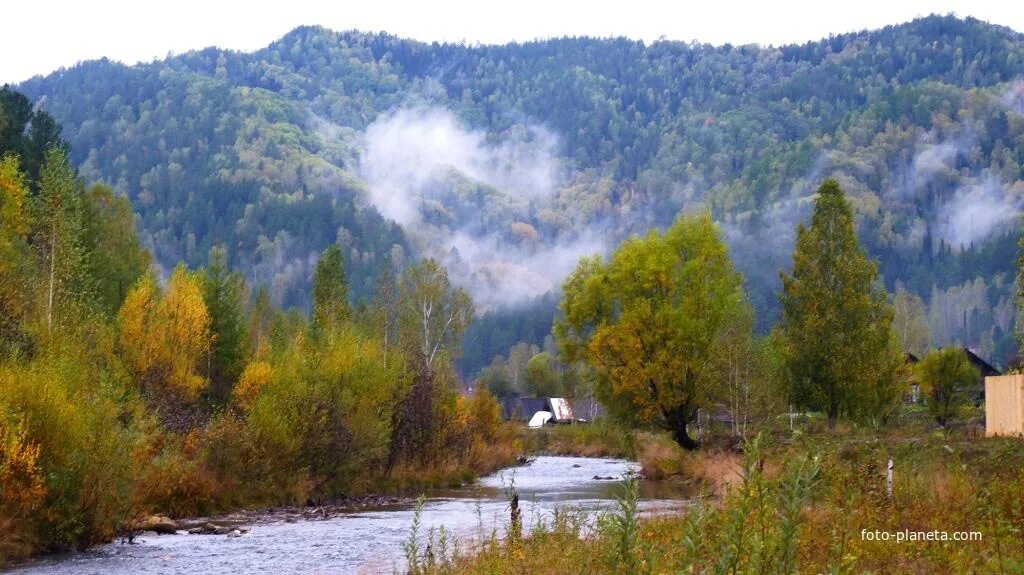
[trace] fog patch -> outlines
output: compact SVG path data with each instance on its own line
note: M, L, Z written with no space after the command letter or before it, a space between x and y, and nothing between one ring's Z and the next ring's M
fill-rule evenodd
M582 255L605 252L607 243L596 233L572 234L552 231L536 218L540 211L563 211L555 201L559 187L567 180L566 169L558 154L560 141L553 133L538 125L518 124L498 136L467 128L452 112L439 107L403 108L380 117L367 128L358 171L367 184L369 200L381 214L401 225L417 253L437 259L448 267L454 283L467 289L482 309L524 303L558 287Z
M955 249L966 249L983 242L995 232L1016 224L1021 214L1022 200L1016 195L995 176L988 173L976 182L959 188L950 201L941 206L938 216L938 228L941 238Z
M1017 114L1024 114L1024 80L1018 79L1002 94L1001 101L1008 110Z
M953 137L940 139L933 130L921 136L915 144L913 158L903 171L902 180L891 188L886 195L889 200L912 201L925 191L928 185L938 178L951 178L956 176L956 164L957 158L968 153L977 140L971 131L965 129Z

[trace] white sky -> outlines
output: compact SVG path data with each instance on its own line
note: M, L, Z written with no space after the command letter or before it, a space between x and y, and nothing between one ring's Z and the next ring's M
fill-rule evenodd
M403 2L364 0L289 0L237 2L210 0L179 0L173 3L119 0L63 1L10 3L3 8L4 22L0 29L0 83L13 83L82 61L106 56L129 64L214 45L237 50L256 50L302 24L316 24L338 30L386 31L397 35L428 41L466 41L472 43L500 43L570 35L623 36L651 41L663 36L675 40L741 44L752 43L776 45L818 39L834 34L904 22L933 12L972 16L1024 32L1024 4L1013 0L886 0L825 1L787 0L741 2L734 0L665 1L643 0L518 0L498 3L479 0L426 0Z

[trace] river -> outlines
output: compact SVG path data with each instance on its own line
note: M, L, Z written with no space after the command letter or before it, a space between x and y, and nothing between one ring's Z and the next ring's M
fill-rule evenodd
M270 573L277 574L394 573L403 571L403 545L408 541L414 517L414 507L406 503L344 513L320 520L295 520L294 515L263 514L249 524L249 532L239 537L179 534L158 536L147 532L133 544L111 543L86 552L46 557L12 571L18 575L95 574L225 574ZM429 529L444 527L465 544L496 532L503 536L510 512L506 490L513 481L520 498L524 527L549 519L556 508L568 506L594 513L614 505L614 498L621 490L621 478L634 464L623 460L541 456L527 466L508 469L462 488L429 492L421 514L421 539L426 539ZM641 482L641 508L648 513L668 512L685 506L684 493L661 484Z

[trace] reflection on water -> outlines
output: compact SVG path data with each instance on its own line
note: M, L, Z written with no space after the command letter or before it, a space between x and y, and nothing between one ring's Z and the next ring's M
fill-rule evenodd
M402 544L408 539L414 512L409 506L390 506L367 511L354 512L323 520L290 523L273 515L262 518L246 535L236 538L208 535L143 536L136 545L109 544L85 553L51 557L14 571L20 575L89 574L223 574L262 573L286 574L391 573L402 570ZM556 508L567 505L592 512L608 508L619 491L620 479L635 465L621 460L562 457L538 457L531 465L511 469L483 478L473 485L457 489L430 492L422 516L423 531L443 527L466 540L504 533L509 511L506 492L513 484L520 497L525 527L550 517ZM664 512L680 508L689 494L675 486L642 482L642 509L648 512Z

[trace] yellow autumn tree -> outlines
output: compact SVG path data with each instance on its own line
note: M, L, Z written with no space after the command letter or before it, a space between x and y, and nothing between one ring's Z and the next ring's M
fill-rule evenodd
M273 369L270 363L266 361L254 361L246 366L233 393L234 400L242 408L248 410L252 405L258 396L260 392L270 381L273 375Z
M26 204L28 196L28 192L24 177L19 167L19 163L16 157L12 155L7 155L0 158L0 254L8 254L14 247L14 242L28 234L28 220L26 212ZM9 258L0 258L0 274L9 268L10 263Z
M128 293L119 312L119 339L123 357L137 374L148 374L155 365L158 351L153 344L158 343L148 335L152 328L150 324L155 318L160 295L154 279L150 274L142 277Z
M9 347L17 348L23 320L29 312L29 302L31 279L29 248L26 240L29 230L29 216L27 207L28 191L24 175L20 170L17 158L11 154L0 158L0 353L6 352Z
M153 385L173 391L190 400L195 399L208 383L201 369L208 358L213 338L210 327L210 317L203 298L200 278L178 265L161 294L154 278L146 276L128 294L119 313L120 342L124 355L138 376L144 388L154 392Z
M0 491L0 558L16 555L24 549L24 542L19 540L19 531L41 504L46 494L43 475L38 465L39 447L30 443L23 428L0 419L0 486L4 487Z

